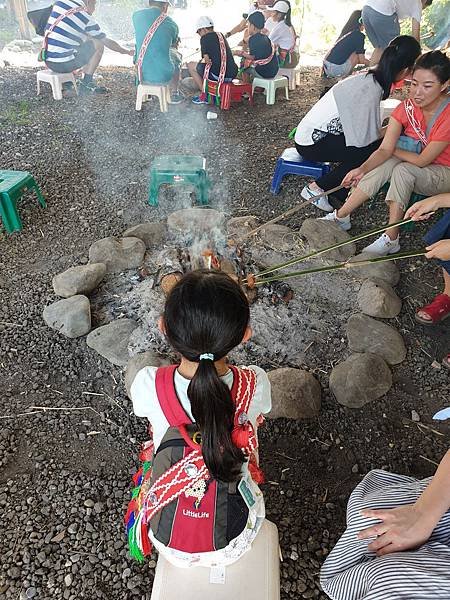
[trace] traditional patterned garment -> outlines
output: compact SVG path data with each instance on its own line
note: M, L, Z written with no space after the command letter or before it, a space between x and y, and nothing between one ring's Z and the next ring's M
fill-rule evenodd
M347 509L347 529L336 545L323 565L320 576L322 588L332 600L448 600L450 596L450 509L440 520L429 540L422 546L415 550L394 553L379 557L366 549L371 540L358 540L357 535L360 531L377 523L377 520L365 518L361 514L362 509L389 509L414 503L430 482L431 478L420 480L379 470L369 472L354 490L350 497Z

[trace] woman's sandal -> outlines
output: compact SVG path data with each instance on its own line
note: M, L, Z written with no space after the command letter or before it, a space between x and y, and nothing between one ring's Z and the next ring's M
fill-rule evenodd
M441 293L434 298L431 303L417 310L415 317L416 321L425 325L434 325L450 316L450 297L446 294ZM424 312L431 318L425 319L420 316L418 312Z

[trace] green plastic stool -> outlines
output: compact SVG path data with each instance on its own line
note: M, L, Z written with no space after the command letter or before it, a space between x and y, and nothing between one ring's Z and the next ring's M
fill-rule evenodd
M198 201L201 205L207 205L210 182L206 172L206 161L202 156L180 155L167 155L156 158L151 165L150 175L149 196L148 203L153 206L158 206L158 195L160 186L164 184L175 185L179 186L184 185L191 185L195 187Z
M0 216L7 234L22 230L23 226L17 210L17 203L26 190L35 190L40 206L46 208L46 203L37 184L31 174L27 172L18 171L0 170Z

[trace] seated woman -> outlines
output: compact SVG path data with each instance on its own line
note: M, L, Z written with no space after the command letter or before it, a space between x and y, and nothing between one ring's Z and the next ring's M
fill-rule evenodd
M420 220L426 219L435 211L441 208L447 208L444 214L429 231L424 238L427 245L427 258L437 258L442 266L444 285L443 292L439 294L428 304L416 310L416 321L424 325L435 325L450 316L450 193L442 194L414 203L408 210L405 217ZM450 369L450 352L443 360L443 365Z
M364 46L365 42L364 29L361 18L361 10L354 10L340 34L337 41L325 57L323 61L323 71L326 77L335 78L345 77L351 74L354 68L359 64L368 66L371 62L365 56L365 51Z
M355 489L350 497L347 509L347 529L325 561L320 574L321 587L332 600L448 600L450 593L450 449L442 460L433 478L421 480L377 470L370 472Z
M307 200L324 191L338 186L347 172L363 163L379 146L381 133L380 100L388 98L393 83L402 80L410 70L420 53L420 46L416 40L410 36L399 36L393 40L383 53L378 65L367 73L360 73L339 82L322 97L305 116L297 127L295 143L298 152L307 160L340 163L326 175L303 189L300 195ZM328 212L334 211L325 196L314 202L317 207ZM348 190L342 190L334 195L343 202L346 198Z
M291 6L289 2L284 0L279 0L273 6L271 16L266 20L265 27L268 33L268 36L272 43L277 46L278 60L280 68L294 68L298 65L299 59L299 53L295 50L297 35L291 21Z
M450 77L450 59L441 51L433 51L425 54L416 61L413 72L409 99L401 103L392 113L386 134L381 145L364 164L348 173L342 182L345 187L352 185L356 187L346 201L342 208L324 218L334 221L347 231L351 227L350 216L353 211L378 192L384 184L390 181L390 186L386 196L386 202L389 207L389 223L395 223L402 219L407 208L412 192L428 196L450 191L450 98L447 94ZM392 227L364 250L380 256L396 253L400 248L398 227Z

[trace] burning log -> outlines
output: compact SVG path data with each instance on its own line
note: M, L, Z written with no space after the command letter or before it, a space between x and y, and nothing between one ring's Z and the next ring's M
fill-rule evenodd
M167 274L162 277L160 281L160 285L166 297L167 297L173 288L183 276L183 273L179 272L172 272Z

